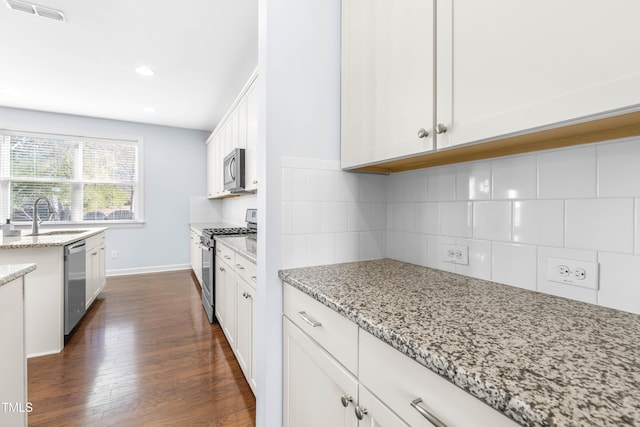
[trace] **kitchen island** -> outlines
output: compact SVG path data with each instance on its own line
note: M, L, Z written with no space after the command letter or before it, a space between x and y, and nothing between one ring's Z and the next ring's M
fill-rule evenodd
M24 230L21 236L3 236L0 240L0 263L7 264L36 263L38 269L25 277L25 311L26 351L27 357L32 357L60 352L64 346L64 247L80 240L87 240L87 251L90 246L89 242L95 242L94 250L100 245L104 248L105 227L77 229L41 229L38 236L30 236L28 231ZM104 262L99 262L100 259L104 260L104 252L95 250L87 253L87 292L95 296L104 284ZM95 281L89 280L95 276ZM96 262L92 264L92 257Z
M283 281L355 323L363 331L370 334L521 424L527 426L605 426L640 425L640 316L628 313L388 259L284 270L279 273Z

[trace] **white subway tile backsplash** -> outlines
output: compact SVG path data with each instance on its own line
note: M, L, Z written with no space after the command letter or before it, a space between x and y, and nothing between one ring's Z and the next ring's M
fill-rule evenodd
M640 138L633 138L634 139L613 143L598 145L597 150L598 172L598 197L635 197L640 196L640 169L638 166L640 158Z
M640 276L640 256L605 253L600 253L598 259L600 266L600 278L601 282L598 294L598 304L612 308L640 314L640 282L638 279Z
M451 272L455 272L455 264L444 262L442 261L441 252L443 245L452 245L456 243L455 238L435 235L427 235L427 267L428 267Z
M418 170L399 174L398 174L401 178L404 195L405 195L404 200L409 201L421 202L427 200L427 192L428 188L427 181L427 170Z
M494 160L491 162L492 172L492 197L494 200L507 199L535 199L537 196L537 164L535 155L527 155Z
M307 177L308 183L308 188L307 192L309 201L330 202L334 200L335 193L334 176L333 171L319 170L310 170Z
M548 280L548 265L549 257L591 262L597 262L597 252L580 250L539 246L538 249L538 272L537 291L557 296L593 304L597 304L597 291L593 289L589 289L555 282Z
M357 232L347 232L345 233L336 233L334 238L335 250L335 263L352 262L360 259L360 234Z
M490 241L483 240L461 239L456 239L456 245L461 245L468 246L469 265L455 265L455 273L486 280L491 280L492 254L492 246Z
M561 198L591 198L596 196L596 148L592 146L584 146L576 148L557 150L542 153L537 156L538 166L538 197L542 199Z
M303 234L320 233L322 230L322 213L321 204L316 202L294 201L292 203L292 219L291 217L292 228L291 232L295 234Z
M385 257L384 250L384 231L367 231L360 233L360 260L377 259Z
M459 237L472 237L472 202L444 202L440 204L440 234Z
M529 200L525 201L513 201L513 242L541 245L562 247L564 242L564 201L560 200Z
M309 234L307 237L307 253L309 265L322 265L335 263L335 241L333 233L321 233L319 234Z
M347 203L341 202L328 202L322 204L321 208L322 210L322 232L325 233L344 232L348 231L348 207Z
M452 166L450 167L446 167L436 168L429 171L427 179L427 201L451 201L455 200L456 180L456 167Z
M367 202L381 202L385 201L385 195L384 178L387 176L370 174L362 174L360 177L360 201Z
M566 201L566 235L565 246L570 248L599 250L612 252L633 253L634 247L634 235L633 231L634 223L634 199L571 199Z
M487 200L491 199L491 166L489 162L479 162L477 163L465 164L457 168L456 177L456 200Z
M304 169L300 169L296 168L291 170L291 200L298 201L304 201L308 200L308 170Z
M492 245L492 279L493 281L531 290L536 290L537 268L537 251L536 246L506 243L500 243L494 242Z
M416 232L430 234L438 234L440 229L440 204L436 202L428 202L424 203L416 203Z
M534 290L572 299L640 313L637 279L640 275L640 169L636 166L640 153L640 138L630 139L392 174L388 176L342 172L337 162L299 159L283 160L282 181L282 244L283 268L388 257L456 273ZM547 281L548 257L600 262L600 291ZM441 259L441 249L446 243L469 246L469 266L444 263Z
M355 173L351 173L339 171L334 171L335 195L335 201L344 201L342 202L358 201L360 192L359 179L360 175Z
M488 201L486 202L474 202L473 211L473 237L476 239L482 239L500 241L507 241L511 240L511 202L507 201Z

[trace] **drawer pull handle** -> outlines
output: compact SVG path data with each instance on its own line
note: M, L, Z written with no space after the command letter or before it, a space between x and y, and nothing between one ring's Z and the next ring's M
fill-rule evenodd
M234 266L240 270L244 270L245 269L242 265L238 264L237 264Z
M369 411L365 408L360 408L359 404L358 406L357 404L355 407L355 413L356 417L358 420L362 420L364 417L368 412Z
M436 427L447 427L445 423L444 423L434 415L419 404L423 402L421 398L417 398L410 403L413 408L417 410L420 414Z
M251 294L247 293L248 292L243 292L243 294L242 294L245 299L247 299L251 298Z
M302 311L298 313L301 318L308 324L313 327L317 327L322 325L318 322L314 320L307 315L305 311Z
M219 271L223 272L226 271L223 267L219 267Z
M352 396L345 394L344 393L341 397L341 402L343 406L344 407L346 408L353 400Z
M255 276L251 276L251 280L254 280L252 281L257 282L257 277Z
M224 258L228 260L232 259L231 258L230 256L226 255L224 255Z

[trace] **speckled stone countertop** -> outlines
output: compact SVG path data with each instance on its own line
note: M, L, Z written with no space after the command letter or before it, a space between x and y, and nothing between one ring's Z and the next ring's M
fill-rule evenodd
M41 227L40 232L41 234L37 236L29 236L32 230L22 230L22 235L18 236L0 236L0 249L18 249L29 248L48 247L63 246L92 236L106 230L106 227L93 227L95 228L82 227L76 230L72 229L50 229ZM46 235L51 232L63 232L61 234Z
M36 268L36 264L30 263L28 264L14 264L0 265L0 286L4 285L12 281L21 277L30 272L34 271Z
M248 237L228 236L215 236L214 238L216 241L226 245L242 256L247 259L251 262L255 264L257 263L256 259L257 255L256 248L256 240L252 238Z
M387 259L286 270L280 272L281 279L343 315L382 340L525 426L640 426L640 316L597 306Z

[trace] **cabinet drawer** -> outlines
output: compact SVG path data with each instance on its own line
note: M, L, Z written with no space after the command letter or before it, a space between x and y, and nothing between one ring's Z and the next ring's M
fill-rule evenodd
M256 274L256 265L242 256L236 253L235 260L235 272L243 279L253 288L256 289L256 282L257 278Z
M437 417L448 427L465 426L518 426L515 422L486 404L390 346L367 332L361 330L359 349L359 380L411 426L427 425L426 418L410 404L418 398L423 401L416 404Z
M85 251L89 251L99 246L104 243L105 239L105 234L106 233L102 232L101 233L88 237L85 242Z
M358 329L357 325L309 296L285 283L284 290L284 314L295 324L333 356L352 373L357 374L358 334Z
M228 266L235 267L235 251L234 251L226 245L222 244L217 240L215 246L216 255L222 259L226 263L230 265Z

